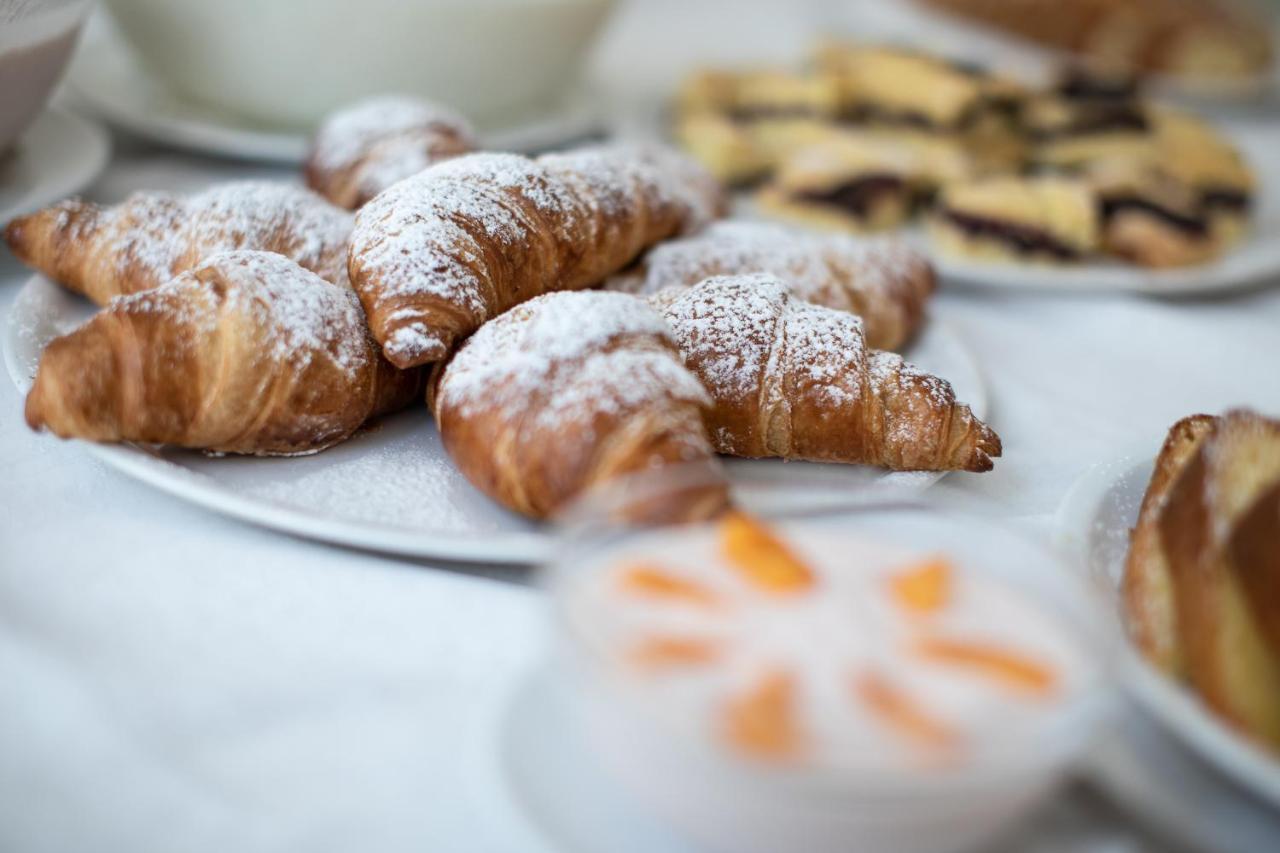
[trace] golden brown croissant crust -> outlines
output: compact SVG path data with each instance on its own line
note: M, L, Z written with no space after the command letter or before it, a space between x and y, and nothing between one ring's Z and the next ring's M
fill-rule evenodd
M5 239L17 258L61 284L103 306L114 296L152 290L220 251L257 250L280 253L332 283L346 285L346 246L353 220L351 215L305 189L281 183L246 181L219 185L190 197L154 192L135 193L121 204L105 207L74 199L14 220L5 228Z
M999 436L957 401L949 383L908 363L895 354L872 350L866 343L861 321L856 316L795 299L784 281L761 275L712 278L670 300L660 300L687 367L701 380L715 402L707 418L712 441L719 453L748 457L775 457L877 465L896 470L990 470L1001 451Z
M118 299L78 329L48 344L26 403L26 419L33 429L45 428L62 437L105 442L132 441L247 454L288 455L315 452L347 438L369 418L406 406L421 390L421 372L400 372L383 360L368 333L358 301L351 290L328 283L280 255L260 252L227 252L208 259L160 288Z
M691 237L659 244L644 257L638 268L611 278L607 287L648 296L668 288L687 289L712 276L766 273L784 281L798 298L831 308L850 312L862 318L869 345L877 349L896 349L904 345L918 330L925 316L925 307L936 286L935 270L925 256L899 243L885 241L863 242L840 236L823 237L803 236L772 225L740 222L720 222Z
M406 96L383 96L365 100L334 113L320 127L313 141L304 169L307 185L339 207L354 210L394 183L417 173L437 162L475 150L478 144L470 124L453 111L420 99Z
M701 413L709 403L705 390L680 361L662 318L640 299L625 294L602 292L560 292L537 297L486 323L446 362L436 365L430 385L430 398L445 448L465 476L483 492L510 509L537 518L548 517L591 488L621 475L684 462L708 462L712 456ZM722 485L699 496L714 506L724 503L725 495Z
M365 307L373 333L391 362L405 368L442 359L455 343L504 310L547 291L589 288L628 264L652 244L699 226L717 213L723 200L712 181L690 179L699 172L690 164L673 165L668 156L644 155L629 147L604 147L543 156L535 160L511 154L473 154L443 162L386 190L358 212L350 249L350 278Z

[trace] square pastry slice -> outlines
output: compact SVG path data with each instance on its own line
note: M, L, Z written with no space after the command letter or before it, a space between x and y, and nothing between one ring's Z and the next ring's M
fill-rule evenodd
M918 203L948 181L968 180L972 168L964 151L958 145L916 134L863 133L832 131L824 141L798 150L782 162L773 181L760 191L756 200L763 210L787 218L821 226L854 231L877 231L900 226L914 211Z
M1080 260L1096 252L1099 245L1099 227L1096 197L1085 181L1055 177L1017 178L1007 177L945 187L931 222L931 231L938 248L949 254L983 259L1067 263Z
M752 183L764 177L772 167L773 160L744 126L726 115L708 111L691 113L678 119L674 129L675 136L680 145L718 180L727 185L740 185Z
M1069 97L1048 93L1028 99L1021 110L1020 123L1031 148L1030 157L1032 165L1043 168L1068 169L1081 168L1095 161L1108 158L1142 156L1149 152L1154 142L1146 107L1134 100Z
M840 78L842 87L845 119L857 123L938 131L961 130L988 106L988 96L996 93L982 77L935 57L899 48L830 44L819 50L817 64Z
M1224 251L1225 243L1214 236L1210 219L1195 190L1173 176L1153 158L1129 158L1094 162L1082 175L1098 196L1103 248L1107 252L1143 266L1159 268L1194 265L1210 260Z
M1240 151L1209 124L1191 115L1167 108L1153 111L1153 125L1156 153L1163 168L1188 185L1196 192L1216 237L1226 244L1235 243L1245 232L1256 193L1256 177Z

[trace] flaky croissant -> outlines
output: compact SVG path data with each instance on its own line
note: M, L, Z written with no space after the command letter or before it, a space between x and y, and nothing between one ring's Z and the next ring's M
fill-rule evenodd
M369 418L406 406L421 391L421 372L401 372L384 361L369 336L358 301L351 290L328 283L284 257L273 253L239 251L217 254L167 284L148 292L120 297L78 329L48 344L26 403L26 418L32 429L46 428L58 435L102 442L134 441L247 454L290 455L314 452L346 439Z
M696 235L660 244L647 253L638 267L610 278L607 288L647 295L669 288L686 289L712 276L766 273L786 282L795 296L813 303L856 314L862 317L869 346L879 349L898 349L914 335L925 317L925 307L937 284L934 269L926 257L902 244L888 241L857 241L849 237L802 235L766 223L718 222Z
M336 205L351 210L357 209L380 192L398 181L417 173L437 162L475 150L478 144L470 124L461 116L436 104L408 96L381 96L365 100L336 112L325 120L316 134L304 168L307 185Z
M280 253L332 283L346 285L346 246L353 220L351 215L304 188L273 182L245 181L222 184L188 197L156 192L137 192L119 205L103 207L76 198L10 222L3 236L16 256L48 277L104 306L114 296L152 290L218 252L242 249Z
M709 461L713 455L701 417L710 400L696 378L682 366L662 318L638 298L624 294L592 291L551 293L534 299L486 323L447 361L435 366L428 394L446 450L471 483L507 508L537 518L548 517L590 488L622 474L654 469L680 462ZM714 509L726 499L723 487L710 489L698 497Z
M694 179L695 167L619 145L546 155L535 160L512 154L474 154L451 159L392 186L358 211L350 249L350 278L364 305L373 333L391 362L405 368L445 358L454 343L479 328L484 321L523 301L552 290L575 290L598 284L656 242L698 227L716 213L722 200L713 182Z
M877 465L896 470L990 470L1001 451L999 436L957 401L949 383L908 363L896 354L875 350L867 345L861 321L854 315L805 302L792 296L784 281L764 275L711 278L673 298L659 300L688 368L701 380L715 402L706 420L715 447L720 453L748 457L772 457Z

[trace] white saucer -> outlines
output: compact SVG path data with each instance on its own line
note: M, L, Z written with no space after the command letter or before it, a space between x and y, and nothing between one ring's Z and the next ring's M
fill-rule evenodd
M71 94L108 122L141 137L192 152L228 158L286 164L301 164L308 150L309 133L297 129L266 126L210 105L186 100L169 91L143 69L127 47L106 30L87 35L68 69L67 84ZM490 149L532 152L563 145L600 132L601 120L581 99L568 101L557 110L538 118L488 130L480 135L483 146Z
M1258 821L1268 817L1271 831L1280 833L1280 815L1267 810L1280 808L1280 763L1221 724L1192 694L1151 667L1127 642L1122 648L1119 677L1138 706L1218 774L1185 779L1176 774L1132 772L1154 761L1155 750L1144 750L1130 737L1126 748L1104 756L1101 767L1104 779L1116 781L1122 797L1154 801L1195 803L1212 794L1235 804L1234 808ZM1118 593L1129 536L1154 466L1158 439L1132 453L1091 469L1072 486L1057 513L1055 543L1075 564L1083 567L1109 596L1115 618L1122 617ZM1194 757L1181 759L1182 764L1195 764ZM1153 733L1148 742L1161 741Z
M23 135L10 155L0 158L0 225L16 216L30 212L75 193L90 184L106 167L111 151L109 135L95 123L57 108L48 108Z
M424 408L393 416L347 442L314 456L286 459L247 457L211 458L195 452L124 445L82 444L88 451L128 475L181 498L252 523L314 539L397 554L440 559L508 563L538 562L549 554L552 542L549 532L496 506L467 483L445 454L432 420ZM92 305L37 275L16 295L3 345L10 376L23 393L29 388L43 347L53 337L68 331L92 313ZM730 475L756 482L800 479L841 494L879 484L921 489L936 483L942 474L888 473L871 467L779 462L775 460L731 460ZM906 355L916 363L951 380L958 396L982 418L988 406L986 384L969 349L946 324L932 321Z

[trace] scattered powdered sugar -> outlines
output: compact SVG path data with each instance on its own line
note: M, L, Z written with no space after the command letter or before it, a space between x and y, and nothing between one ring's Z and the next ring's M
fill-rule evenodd
M526 416L524 427L556 429L559 425L600 413L617 414L643 410L656 401L677 399L709 406L709 399L698 380L682 366L674 349L668 348L669 330L659 315L635 297L622 294L589 291L551 293L527 302L483 326L459 351L442 376L438 406L456 410L465 417L496 408L509 422Z
M347 284L345 247L353 224L352 216L304 188L282 183L258 181L240 181L222 184L185 199L163 193L136 193L105 215L118 226L101 228L102 239L112 241L120 275L145 275L158 285L216 252L241 249L279 252L334 284Z
M322 124L316 136L310 160L325 171L346 168L365 153L371 144L412 131L437 129L462 138L475 147L474 132L465 117L448 108L410 95L385 95L364 100L336 112ZM403 148L405 155L419 154L426 160L424 148L418 144ZM419 170L400 173L407 176ZM431 163L423 162L423 168Z
M371 435L365 440L356 435L349 453L327 452L320 465L303 462L295 467L305 472L291 479L279 478L246 480L248 492L251 496L347 523L353 522L414 530L458 533L497 532L510 523L499 513L490 511L457 469L438 448L424 447L417 443L372 441L382 436ZM424 422L415 433L434 433L434 427Z

